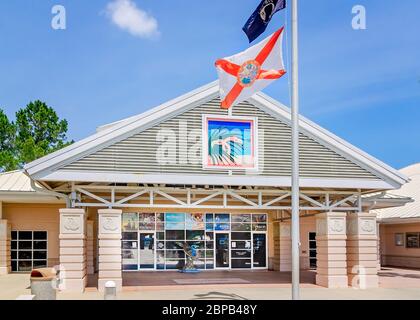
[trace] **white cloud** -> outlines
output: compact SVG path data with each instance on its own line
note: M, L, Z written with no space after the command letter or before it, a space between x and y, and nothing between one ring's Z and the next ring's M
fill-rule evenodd
M136 3L131 0L115 0L107 4L106 13L113 23L121 29L126 31L135 36L145 38L150 38L159 35L157 20L152 16L146 12L137 7Z

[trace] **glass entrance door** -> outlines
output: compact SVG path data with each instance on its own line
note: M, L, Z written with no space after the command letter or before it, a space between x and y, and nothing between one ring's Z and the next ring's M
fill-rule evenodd
M266 259L266 234L260 233L254 233L253 236L253 267L256 268L266 268L267 264Z
M139 232L139 270L151 269L155 269L155 233L151 232Z
M216 244L216 268L223 269L229 268L230 266L229 241L229 233L217 233L215 234Z

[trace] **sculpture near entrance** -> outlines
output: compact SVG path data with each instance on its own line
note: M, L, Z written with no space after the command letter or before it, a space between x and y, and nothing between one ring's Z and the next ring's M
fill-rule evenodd
M188 273L197 273L201 271L197 269L194 264L195 260L197 260L197 255L196 246L194 245L189 246L186 242L182 243L176 243L182 247L186 257L186 262L182 269L178 271Z

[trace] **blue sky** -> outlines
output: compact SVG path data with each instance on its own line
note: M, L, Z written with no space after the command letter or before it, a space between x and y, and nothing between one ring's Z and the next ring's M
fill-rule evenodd
M17 109L36 99L44 100L69 121L69 137L78 140L94 132L97 126L136 114L216 79L216 73L213 63L218 58L234 54L247 48L247 40L241 29L246 20L258 4L260 0L220 0L204 1L170 0L132 0L145 14L148 29L137 25L131 27L113 22L106 8L112 0L15 0L0 2L0 105L12 119ZM301 113L317 123L376 157L397 168L420 161L420 29L420 2L416 0L393 1L389 0L323 0L319 1L300 1L300 49ZM51 7L56 4L64 5L67 11L67 30L53 30L51 26ZM284 103L289 105L288 78L283 77L264 91ZM364 5L367 11L367 30L354 31L351 26L352 7L359 4ZM275 30L284 23L284 11L274 17L265 35Z

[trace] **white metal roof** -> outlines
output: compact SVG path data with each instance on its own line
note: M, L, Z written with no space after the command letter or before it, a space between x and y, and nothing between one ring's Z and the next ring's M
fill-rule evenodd
M122 139L142 130L190 109L218 96L219 92L219 85L217 81L211 83L136 116L100 127L96 134L73 144L65 148L25 165L25 169L35 180L45 180L55 181L56 169L65 164L80 158ZM394 169L341 139L300 115L299 123L301 132L322 143L341 155L345 156L382 179L382 185L375 187L379 189L395 189L407 182L406 177ZM262 93L258 93L248 100L268 113L290 124L290 109ZM77 179L76 175L73 180Z
M20 170L13 171L0 173L0 192L35 192L35 190L31 187L30 178Z
M21 170L16 170L14 171L0 173L0 201L4 202L19 203L49 203L62 202L62 200L48 194L37 191L32 188L30 178ZM36 183L36 186L42 189L43 188L40 184Z
M393 190L392 194L400 196L410 197L415 201L408 203L404 207L391 208L377 210L378 218L386 220L391 219L395 220L402 219L413 219L420 218L420 162L409 166L400 170L400 172L409 177L410 181L397 190Z

